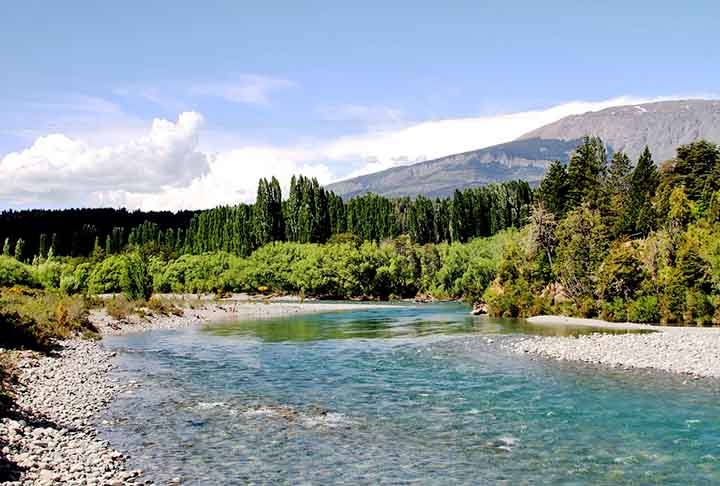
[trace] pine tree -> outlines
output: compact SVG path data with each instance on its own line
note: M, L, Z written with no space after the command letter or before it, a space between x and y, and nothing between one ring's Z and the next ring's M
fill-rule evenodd
M3 251L3 255L6 256L11 256L11 241L9 237L5 237L7 238L4 240Z
M269 193L269 184L267 180L263 178L258 182L258 186L256 200L253 206L253 227L255 238L256 246L262 246L270 242L272 238L273 227L271 205L272 207L271 196Z
M630 234L634 232L634 218L632 212L632 189L631 184L632 168L629 157L622 152L616 152L610 162L606 178L601 211L607 217L609 229L613 235Z
M631 203L630 212L630 217L633 222L634 231L640 234L646 235L656 227L656 218L654 208L652 202L658 187L659 181L659 175L651 154L648 147L645 147L632 173L630 180Z
M567 169L568 181L568 189L566 210L572 210L584 202L588 202L591 206L595 206L600 198L601 182L607 169L607 155L605 147L601 139L596 137L585 137L582 144L574 151L570 158Z
M708 206L714 192L720 188L720 181L717 177L720 173L720 150L717 145L704 140L700 140L689 144L678 147L675 167L674 171L681 183L686 187L687 195L690 200L699 202L702 210Z
M564 215L568 188L568 176L566 168L559 160L555 160L551 164L540 185L538 193L541 201L545 210L559 216Z

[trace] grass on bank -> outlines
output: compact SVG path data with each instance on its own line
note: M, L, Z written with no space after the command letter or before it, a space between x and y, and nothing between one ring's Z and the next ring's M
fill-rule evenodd
M46 351L52 347L53 340L80 336L92 338L97 336L97 329L88 321L89 303L83 296L73 296L16 286L9 288L0 289L0 347L11 349L28 349Z

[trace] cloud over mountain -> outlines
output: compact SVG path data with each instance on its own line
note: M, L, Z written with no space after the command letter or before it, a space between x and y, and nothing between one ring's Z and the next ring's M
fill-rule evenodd
M93 137L72 137L59 133L38 137L27 149L7 154L0 161L0 207L26 207L95 205L150 209L202 208L253 201L258 178L276 176L286 189L292 175L300 173L316 177L323 183L508 142L527 132L570 115L599 110L613 106L660 100L623 97L595 102L571 102L544 109L502 115L428 121L398 128L318 140L313 143L278 146L238 142L234 135L228 139L236 143L219 152L212 152L212 128L203 140L203 115L193 111L182 112L175 123L161 118L153 121L148 133L119 144L100 146L87 142Z

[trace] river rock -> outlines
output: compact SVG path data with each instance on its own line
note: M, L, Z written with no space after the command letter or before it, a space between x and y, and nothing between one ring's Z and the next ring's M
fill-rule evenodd
M0 436L6 440L2 453L15 467L20 480L15 484L32 484L45 485L66 483L83 484L135 484L142 474L141 469L127 473L124 454L109 447L108 443L99 439L93 425L96 414L104 408L120 389L119 384L113 382L108 373L112 368L112 355L98 342L79 340L69 340L58 343L58 350L46 356L24 355L20 357L16 404L12 415L26 417L23 421L6 418L0 419Z

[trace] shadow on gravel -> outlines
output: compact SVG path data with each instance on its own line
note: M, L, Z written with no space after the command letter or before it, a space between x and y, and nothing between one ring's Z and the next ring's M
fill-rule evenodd
M0 440L0 482L18 481L25 469L6 457L6 455L1 452L2 449L7 446L7 442L3 439Z
M26 425L35 428L47 428L62 429L58 424L41 416L34 416L12 406L8 409L5 409L0 416L16 421L24 421ZM27 468L20 466L9 458L2 452L5 447L9 445L5 437L0 437L0 483L11 481L18 481L23 473L27 471ZM65 430L75 431L75 429L67 429Z

